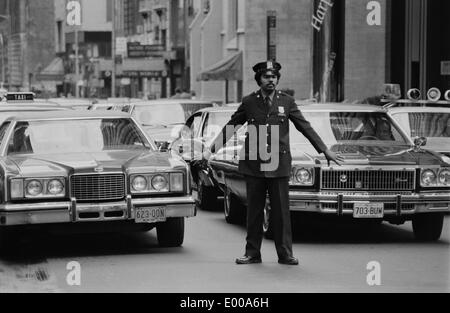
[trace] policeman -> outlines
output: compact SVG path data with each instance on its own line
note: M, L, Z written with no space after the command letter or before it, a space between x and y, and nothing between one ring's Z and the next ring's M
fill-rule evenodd
M244 174L246 180L248 205L247 214L247 243L244 257L236 259L236 264L253 264L262 262L260 252L263 236L263 230L264 210L268 193L271 206L270 224L273 230L276 249L280 264L293 265L298 265L298 260L293 256L291 223L289 205L289 186L292 158L290 153L289 136L289 119L295 126L311 143L319 153L324 153L328 161L332 161L340 165L344 159L329 150L299 110L293 98L281 92L276 90L280 77L281 64L270 61L256 64L253 68L256 81L260 87L258 91L244 98L242 104L211 146L211 153L215 153L233 136L233 132L246 123L256 131L248 131L241 159L239 165L239 171Z

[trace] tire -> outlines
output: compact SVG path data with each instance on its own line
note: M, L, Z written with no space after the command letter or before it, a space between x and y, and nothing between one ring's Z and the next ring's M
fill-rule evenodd
M416 240L421 241L437 241L441 237L443 226L444 218L444 214L440 213L432 213L428 214L420 214L414 217L412 222L413 226L413 229Z
M224 211L225 219L227 223L237 225L241 225L245 223L246 217L246 208L237 197L237 196L232 193L227 187L224 193Z
M263 230L264 236L266 239L273 240L274 238L273 230L270 223L270 211L271 209L270 204L268 201L264 209L264 217Z
M183 218L169 218L165 223L160 223L156 226L157 230L157 236L158 242L160 247L181 247L184 241L185 219Z
M202 210L207 211L217 211L217 199L218 195L216 189L213 187L208 187L204 185L203 185L201 181L199 181L197 185L198 187L198 194L197 207Z

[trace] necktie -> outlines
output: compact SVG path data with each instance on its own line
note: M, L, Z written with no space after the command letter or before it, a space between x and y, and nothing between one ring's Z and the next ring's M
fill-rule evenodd
M272 102L269 96L268 95L265 99L265 103L267 107L268 106L270 108L272 104Z

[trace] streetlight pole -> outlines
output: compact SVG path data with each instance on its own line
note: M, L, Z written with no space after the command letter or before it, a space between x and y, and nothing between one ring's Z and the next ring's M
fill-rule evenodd
M78 28L79 27L75 26L75 78L76 82L75 87L75 97L78 98L79 96L79 88L78 84L79 80L79 43L78 32Z
M112 0L112 52L112 66L111 85L111 97L116 97L116 0Z

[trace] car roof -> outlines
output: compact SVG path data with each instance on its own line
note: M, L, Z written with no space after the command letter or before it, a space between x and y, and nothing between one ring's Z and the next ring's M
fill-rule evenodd
M72 108L57 106L41 106L38 104L29 104L25 105L21 104L23 105L1 105L0 108L0 112L5 112L18 111L22 112L23 111L53 111L70 111L74 110Z
M33 112L22 112L18 115L12 115L8 120L22 121L39 120L65 119L80 119L87 118L85 119L94 118L130 118L129 114L121 112L101 111L96 111L63 110L59 111Z
M401 107L397 107L389 108L388 110L391 114L400 113L450 113L450 107L436 107L424 106L426 107L418 106L410 106L406 107L405 106Z
M167 105L174 104L205 104L212 105L216 103L213 101L200 100L186 99L160 99L158 100L147 100L135 102L133 102L130 104L142 106L147 105L152 105L169 104Z
M382 107L373 105L363 104L336 103L304 103L306 104L297 103L300 110L303 111L333 111L340 112L344 111L355 112L377 112L384 113L387 111Z

